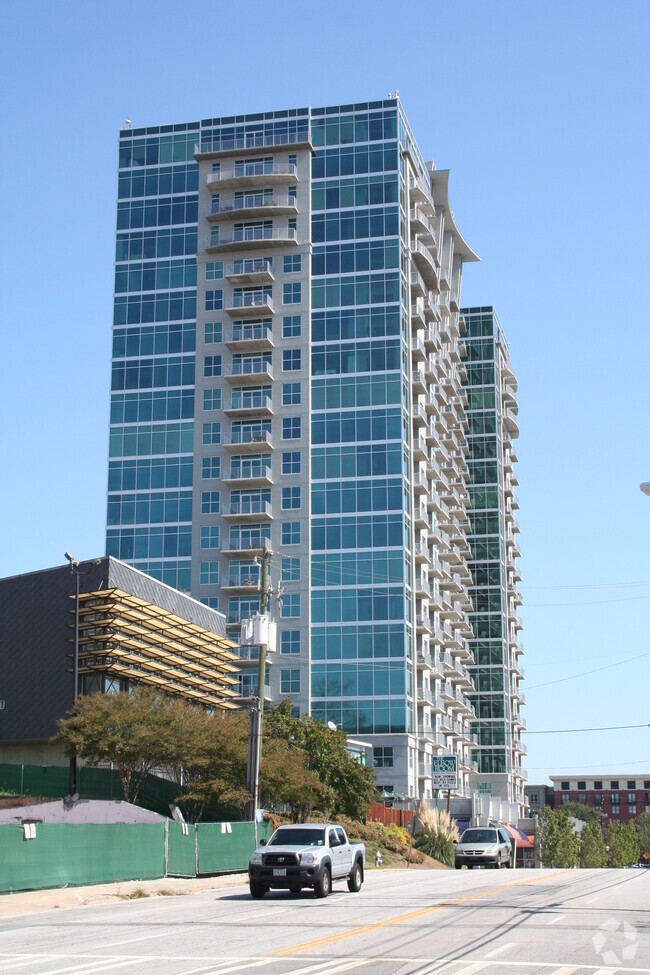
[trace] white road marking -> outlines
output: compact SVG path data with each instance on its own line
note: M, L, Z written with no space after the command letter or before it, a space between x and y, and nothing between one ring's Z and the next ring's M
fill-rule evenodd
M491 951L487 952L485 957L491 959L509 950L514 947L519 943L513 942L511 943L507 943L497 947Z
M318 975L319 972L322 975L335 975L335 973L348 971L368 963L368 958L354 959L339 960L337 964L334 960L323 962L303 968L291 971L288 975Z
M248 961L242 959L237 961L233 964L225 963L228 967L221 965L216 967L212 967L207 970L203 969L205 975L227 975L227 973L237 972L270 964L273 959L260 959L252 961Z
M93 952L105 949L111 949L115 947L143 941L157 939L165 936L165 933L172 933L170 932L163 932L157 931L155 934L145 935L120 941L113 941L98 945L92 944L90 948L84 949Z
M566 915L556 915L547 922L549 924L554 924L558 922L563 919ZM573 972L576 969L572 969Z
M468 964L454 972L454 975L472 975L476 972L484 968L489 962L476 962L474 963Z
M124 960L117 956L109 960L105 959L100 962L86 962L81 965L67 966L64 968L53 969L39 972L39 975L95 975L95 973L103 971L107 969L116 969L140 964L144 961L155 961L153 957L142 956Z
M31 964L40 959L44 961L51 959L54 960L58 957L50 954L39 954L39 953L29 956L27 956L23 953L16 955L3 954L3 957L11 958L12 962L6 963L3 960L2 969L3 973L10 970L26 965Z
M600 895L597 896L585 901L585 903L589 904L594 902L598 900L600 896Z
M580 966L575 967L573 966L562 966L554 971L552 975L572 975L577 971Z

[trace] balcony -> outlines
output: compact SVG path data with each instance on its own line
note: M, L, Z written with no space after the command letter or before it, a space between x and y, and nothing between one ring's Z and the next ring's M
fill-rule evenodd
M418 175L411 175L409 181L410 199L413 204L418 203L423 205L424 212L433 210L431 203L430 188L424 178Z
M423 298L427 293L427 289L421 275L413 262L411 268L411 277L410 281L412 297L419 298Z
M234 326L232 332L226 334L224 340L225 345L232 351L255 351L272 350L274 346L272 328L269 324L253 323Z
M273 482L270 465L266 465L259 463L248 463L224 471L222 479L224 484L232 488L266 486L271 486Z
M223 505L222 510L222 517L227 520L248 520L271 521L273 516L270 502L252 498L244 498L227 505Z
M411 323L413 329L426 329L426 323L424 315L424 303L422 298L418 298L411 306Z
M417 598L431 598L431 590L426 578L421 575L416 577L415 590Z
M419 503L419 505L415 505L413 513L414 524L416 528L429 528L429 517L426 504Z
M247 429L237 432L231 436L225 436L223 439L223 444L226 450L232 453L246 453L267 452L273 449L273 444L271 432L261 429L254 430Z
M265 152L269 149L313 149L307 122L298 132L291 134L287 133L275 134L264 132L249 132L244 135L212 140L205 140L194 146L194 157L198 161L240 154L244 151L247 155Z
M261 258L257 259L248 259L236 261L234 264L226 265L225 272L225 276L228 281L236 285L240 285L272 283L274 279L271 260L267 258Z
M255 290L242 293L235 293L231 298L232 303L225 306L224 311L232 317L238 317L263 314L268 315L272 315L274 311L273 303L271 294L267 291L263 290Z
M417 632L422 633L426 633L431 634L432 630L431 622L428 616L422 615L418 615L416 618L416 628Z
M415 560L416 564L429 564L431 561L430 553L427 545L423 544L416 544L414 551Z
M424 373L421 369L418 368L413 370L412 377L412 392L419 394L425 393L427 389L427 385Z
M205 214L208 221L212 223L229 220L244 219L250 219L258 217L267 218L271 216L290 215L297 215L298 209L295 197L283 196L274 196L270 197L263 194L256 194L252 196L234 200L227 204L218 203L206 208Z
M221 583L221 589L225 591L235 592L236 591L251 591L255 593L260 591L259 569L256 574L248 575L239 574L223 579Z
M428 419L426 411L424 407L421 403L416 403L412 409L412 421L415 427L427 426Z
M261 537L251 537L249 536L230 543L221 547L221 553L227 557L234 558L261 556L264 550L264 543L270 541Z
M420 337L413 337L412 342L412 358L414 363L425 362L427 358L427 355L424 343Z
M226 251L231 251L257 249L273 247L282 247L298 244L297 231L291 228L277 229L262 227L237 229L229 234L220 234L216 241L209 237L205 243L205 250L209 253L218 253Z
M234 361L229 368L224 369L224 377L226 381L233 385L254 384L264 381L273 381L273 371L270 363L266 362L252 361Z
M411 240L411 253L426 285L429 291L437 292L439 285L436 266L434 258L429 249L419 240Z
M519 437L519 428L517 418L514 412L511 408L506 408L503 412L503 420L505 425L512 437Z
M430 484L424 473L421 471L417 471L413 477L413 487L415 494L428 494L430 488Z
M434 244L436 239L435 217L430 206L427 206L426 210L431 211L431 216L426 212L424 207L415 204L410 209L410 228L413 233L421 236Z
M231 401L227 401L223 407L223 412L231 418L242 418L259 419L262 417L273 417L272 400L270 390L268 395L242 395Z
M207 174L207 189L213 193L219 193L224 190L233 188L242 189L249 187L280 185L299 181L297 166L293 164L268 164L261 160L255 163L248 163L231 169Z
M425 440L420 434L416 437L414 436L412 445L413 453L413 460L426 460L428 455L427 445Z

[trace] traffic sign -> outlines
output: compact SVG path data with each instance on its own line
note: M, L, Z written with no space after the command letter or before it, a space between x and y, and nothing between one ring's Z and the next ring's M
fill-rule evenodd
M432 757L432 786L434 790L443 789L458 789L458 781L457 756Z

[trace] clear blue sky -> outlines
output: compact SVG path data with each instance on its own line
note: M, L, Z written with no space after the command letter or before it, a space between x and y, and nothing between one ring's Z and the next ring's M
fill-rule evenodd
M522 583L528 728L532 731L649 723L650 719L650 500L639 492L639 481L650 479L649 402L650 334L647 321L648 217L648 124L650 5L646 2L499 2L350 0L308 4L187 2L26 2L3 7L0 71L4 148L2 154L2 350L0 364L2 444L0 577L62 563L66 548L82 559L103 553L107 464L111 311L118 131L127 116L135 127L276 108L381 99L397 87L423 154L450 171L450 198L461 231L483 260L465 269L463 303L496 305L519 379ZM570 768L650 774L650 730L527 735L529 782Z

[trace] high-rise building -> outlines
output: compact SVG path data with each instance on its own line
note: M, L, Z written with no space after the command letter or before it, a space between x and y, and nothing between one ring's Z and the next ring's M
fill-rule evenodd
M519 433L517 418L517 383L500 323L493 307L474 307L461 310L466 327L466 378L469 457L469 490L471 502L471 533L470 537L472 582L469 591L473 606L470 616L473 634L469 641L473 662L469 669L475 687L469 695L477 716L474 730L478 739L471 756L478 765L478 773L470 777L478 791L525 805L522 757L527 751L520 737L525 724L521 711L525 698L520 685L524 676L520 661L523 650L519 637L521 625L517 610L522 601L516 586L521 577L517 566L518 548L516 452L514 443Z
M292 704L371 743L378 782L388 794L431 795L432 757L452 753L459 759L460 792L467 795L480 746L473 730L469 522L467 405L460 297L462 266L477 259L457 229L448 198L448 173L424 162L397 97L385 101L205 119L200 122L121 131L120 142L107 551L222 611L235 640L242 620L260 608L261 563L267 545L271 550L271 608L279 631L264 695L276 701L291 696ZM251 647L241 647L241 696L256 693L257 675Z

